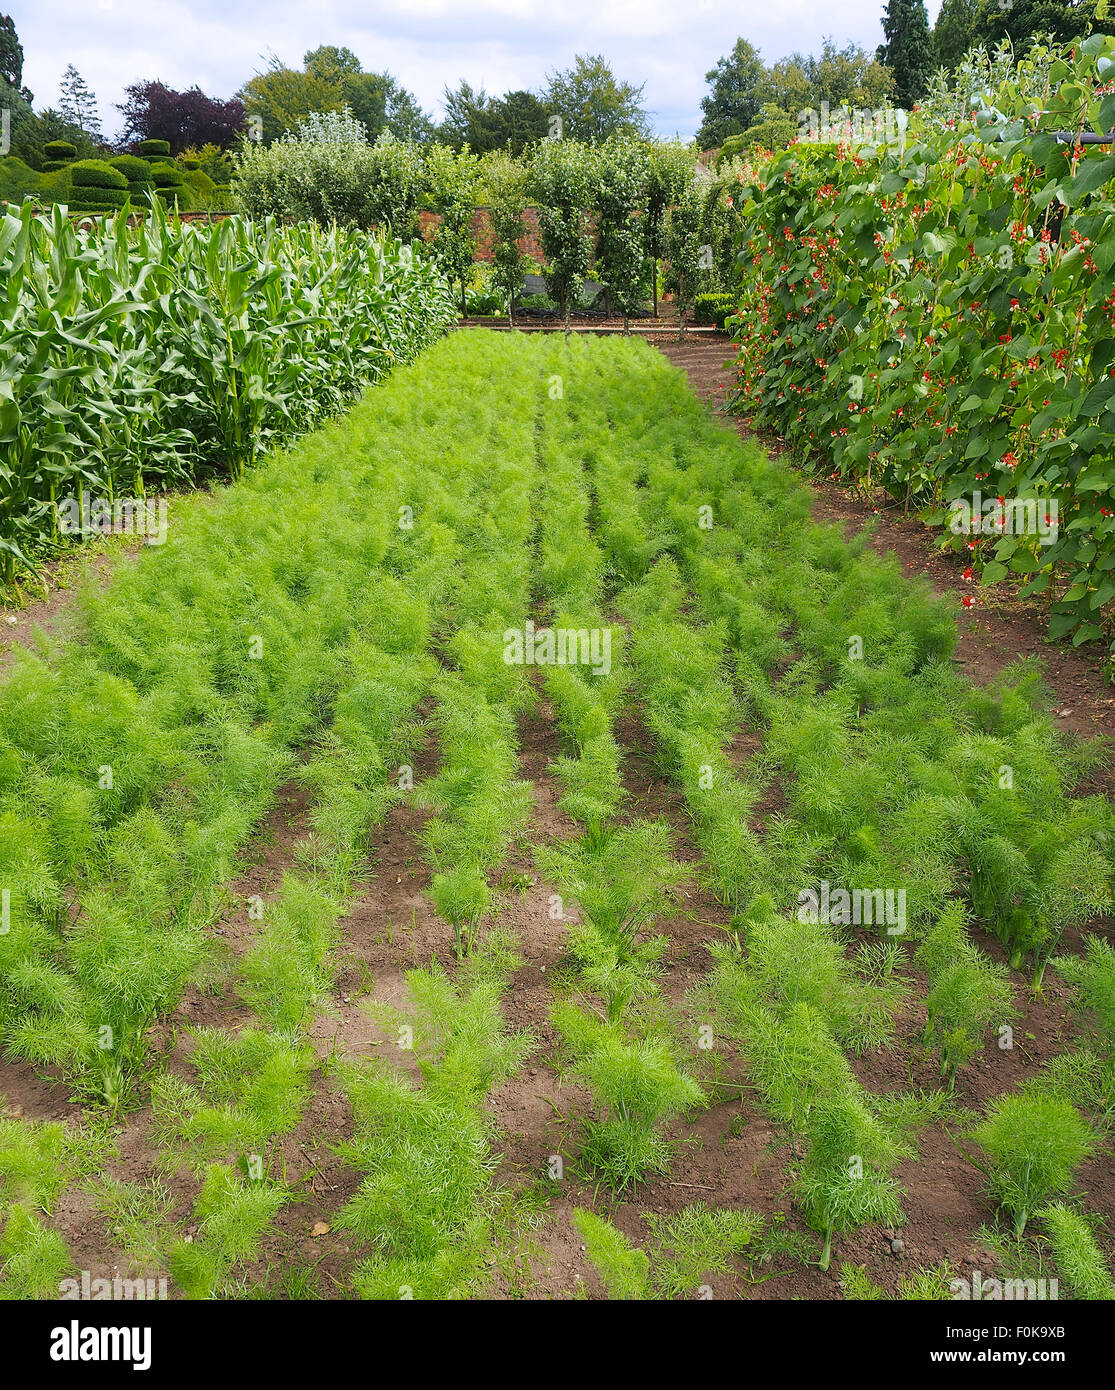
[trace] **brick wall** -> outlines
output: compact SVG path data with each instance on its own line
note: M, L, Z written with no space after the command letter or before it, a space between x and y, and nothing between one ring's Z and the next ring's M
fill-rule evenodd
M473 211L472 230L477 243L476 260L488 262L492 260L492 239L488 207L480 206ZM541 264L544 259L538 228L538 216L535 208L529 207L524 211L525 234L518 242L519 250ZM427 239L433 226L440 220L438 215L424 210L419 215L419 225L422 236Z

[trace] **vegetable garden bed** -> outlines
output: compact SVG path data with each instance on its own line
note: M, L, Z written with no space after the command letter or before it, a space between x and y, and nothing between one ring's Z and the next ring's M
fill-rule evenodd
M712 417L662 355L641 341L461 332L396 370L345 415L261 462L88 597L81 641L20 662L0 690L0 869L10 929L0 936L4 1117L0 1119L1 1283L7 1297L50 1297L75 1270L167 1278L172 1298L533 1297L951 1298L954 1278L1058 1277L1063 1297L1109 1297L1115 1193L1106 1157L1113 1082L1110 803L1075 791L1102 753L1057 733L1032 661L979 687L953 669L956 609L867 548L809 520L809 491L786 469Z

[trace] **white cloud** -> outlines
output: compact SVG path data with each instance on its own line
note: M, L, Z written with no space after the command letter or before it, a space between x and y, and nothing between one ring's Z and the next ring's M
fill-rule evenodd
M464 78L495 93L518 88L538 90L551 70L568 66L576 53L603 52L621 79L646 84L645 98L659 132L692 135L699 124L705 74L742 34L771 62L793 51L816 51L824 35L872 49L881 41L882 0L831 0L823 6L804 0L776 0L765 6L740 6L709 0L380 0L190 0L17 0L11 11L25 51L24 81L35 94L37 108L57 103L59 78L72 61L98 96L105 131L114 134L121 124L115 107L130 82L157 78L176 88L197 85L213 96L228 98L274 54L295 65L307 50L327 42L350 46L368 70L390 70L431 112L439 112L442 90ZM930 0L931 19L940 4Z

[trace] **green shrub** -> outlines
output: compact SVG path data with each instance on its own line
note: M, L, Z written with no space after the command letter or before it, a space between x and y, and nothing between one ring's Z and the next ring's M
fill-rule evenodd
M69 162L75 160L77 155L77 147L70 142L58 140L48 142L42 147L45 160L61 163Z
M573 1224L584 1242L586 1255L599 1274L609 1298L616 1300L642 1300L646 1298L649 1272L649 1259L645 1252L637 1248L612 1224L586 1209L575 1208L572 1217Z
M1115 1285L1088 1222L1077 1212L1062 1202L1050 1204L1037 1213L1045 1225L1052 1245L1059 1273L1073 1294L1079 1299L1109 1301L1115 1299Z
M153 180L152 165L147 161L132 155L121 155L108 161L109 165L124 176L129 185L142 184L150 184Z
M253 218L269 214L316 221L325 227L335 223L385 229L398 236L410 235L422 188L422 163L417 147L384 135L374 144L368 144L363 126L346 112L314 113L298 123L298 128L266 148L249 141L236 155L232 182L239 205Z
M171 147L168 141L157 139L147 139L140 142L138 146L138 154L145 159L159 161L169 158L171 154Z
M1011 1215L1017 1236L1022 1234L1029 1216L1043 1203L1066 1193L1071 1185L1074 1168L1093 1151L1093 1137L1088 1125L1071 1104L1048 1095L1002 1095L990 1105L987 1118L971 1135L990 1157L991 1167L986 1169L992 1194Z
M43 173L53 173L70 167L70 161L57 159L49 159L43 161L42 170Z
M124 174L104 161L90 159L76 162L70 168L71 181L74 187L127 190L128 181Z
M15 156L0 159L0 198L18 203L29 193L39 193L42 183L42 176Z
M697 324L715 324L718 328L723 329L728 315L736 311L736 296L731 293L703 293L697 295L695 301L695 320Z
M557 1006L551 1018L575 1058L573 1072L591 1088L599 1115L581 1122L581 1158L586 1166L617 1192L646 1178L649 1172L665 1173L674 1148L662 1131L668 1119L705 1103L705 1094L693 1078L679 1069L670 1041L659 1037L630 1041L620 1024L603 1022L570 1003Z
M179 188L185 185L185 175L172 165L163 163L154 163L150 166L151 176L156 187L160 189Z
M75 189L73 198L67 202L71 210L105 210L123 207L130 197L130 192L126 189L91 187L80 187Z

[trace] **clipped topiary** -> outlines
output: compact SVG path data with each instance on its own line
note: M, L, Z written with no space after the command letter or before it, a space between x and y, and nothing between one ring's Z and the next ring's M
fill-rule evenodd
M41 173L53 173L70 167L70 161L63 159L48 159L43 161Z
M43 146L44 160L55 162L69 162L75 160L77 155L77 149L75 145L67 141L57 140L48 142Z
M185 176L171 164L155 164L150 166L153 181L157 189L175 189L183 187L185 183Z
M140 142L138 146L138 154L146 160L161 160L169 158L171 151L170 143L164 140L156 139L147 139Z
M177 207L179 211L192 211L192 203L187 190L183 187L175 188L158 188L154 190L158 198L163 202L165 206L172 210Z
M108 161L109 165L124 176L129 185L140 184L148 185L152 183L152 166L148 161L132 155L121 155Z
M124 174L103 161L90 159L76 162L70 168L71 182L75 188L95 188L127 190L128 181Z
M104 188L95 186L75 187L74 196L68 203L73 210L86 209L109 210L121 207L129 200L130 195L128 189Z

